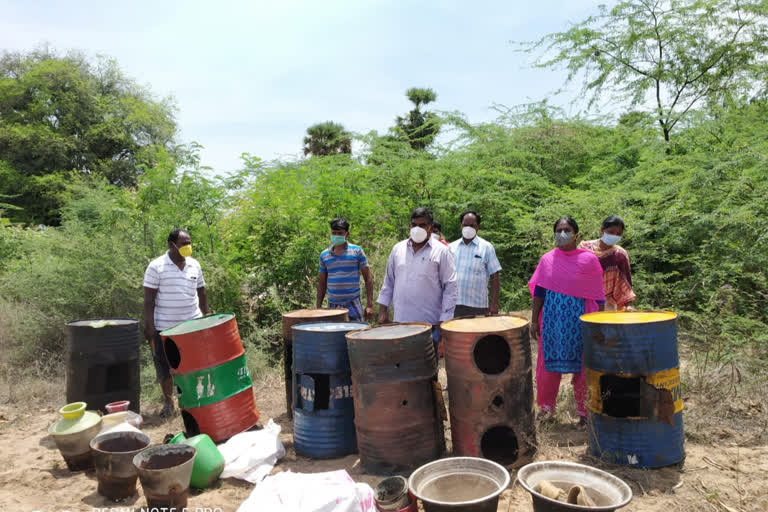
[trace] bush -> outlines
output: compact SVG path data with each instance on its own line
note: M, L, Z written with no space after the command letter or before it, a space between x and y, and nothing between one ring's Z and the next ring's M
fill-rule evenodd
M391 247L408 234L409 213L415 206L431 207L448 240L460 237L459 213L472 208L484 215L480 234L494 244L502 266L501 310L526 310L531 303L526 284L540 256L552 247L552 222L561 215L571 215L579 222L583 239L597 238L603 217L620 214L628 224L622 245L630 252L638 307L677 310L687 339L721 359L743 346L764 347L768 330L767 234L762 221L768 214L768 129L763 122L768 106L757 102L730 107L714 116L702 115L680 132L675 147L666 147L642 116L626 115L615 125L562 118L536 111L532 115L473 126L453 116L456 140L431 152L413 150L385 137L369 134L362 157L328 156L269 167L246 154L242 172L226 177L214 177L198 168L193 149L186 159L159 153L156 166L145 170L136 189L118 189L96 179L70 181L62 193L61 226L38 231L0 224L0 295L16 314L0 316L0 330L7 339L24 338L31 351L14 351L23 361L42 351L61 352L63 323L80 317L141 316L141 281L146 264L165 250L165 237L172 227L187 228L204 270L212 310L236 312L242 338L270 362L278 361L280 312L314 305L319 253L329 245L329 219L341 215L351 222L350 241L364 247L374 275L377 296Z

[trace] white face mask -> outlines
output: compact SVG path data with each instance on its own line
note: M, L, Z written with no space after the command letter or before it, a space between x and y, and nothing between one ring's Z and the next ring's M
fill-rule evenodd
M475 229L469 226L464 226L462 229L462 237L468 240L471 240L476 236L477 232Z
M440 241L440 236L438 234L434 233L432 233L431 236L432 239Z
M411 228L410 233L410 237L413 242L417 243L423 243L427 239L428 235L427 231L420 227L416 226Z
M601 240L607 245L612 246L616 244L620 241L622 237L618 235L614 235L607 233L603 233Z

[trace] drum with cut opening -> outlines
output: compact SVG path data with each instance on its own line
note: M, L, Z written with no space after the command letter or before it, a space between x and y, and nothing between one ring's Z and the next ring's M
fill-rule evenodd
M367 327L366 323L323 322L296 325L292 326L294 387L296 394L294 398L294 447L297 454L318 458L342 457L357 451L350 367L345 334L350 331Z
M588 393L587 404L590 414L589 442L591 454L613 463L652 468L665 466L681 462L685 456L681 388L676 331L676 316L673 312L655 311L592 312L581 317L584 346L584 365Z
M255 404L251 381L244 350L233 314L218 314L183 322L160 333L175 385L182 417L188 437L205 433L215 442L223 441L236 434L252 427L258 422L259 414Z
M434 382L437 374L437 361L431 334L432 325L420 323L401 323L368 328L350 332L346 336L351 368L357 440L362 466L367 473L384 475L407 474L425 463L440 457L444 450L444 434L439 412Z
M91 409L105 411L104 406L113 401L130 400L130 410L140 413L140 376L139 349L141 338L138 320L132 319L116 318L114 319L84 320L69 322L67 326L68 341L66 387L67 403L85 401Z
M292 332L292 326L300 323L321 322L346 322L348 319L348 311L345 307L336 309L303 309L287 312L282 314L282 324L284 367L285 388L286 396L286 408L289 419L292 418L293 389L292 385L293 375L292 365L293 357Z
M484 457L507 467L519 467L532 461L535 454L536 438L534 425L532 363L528 331L529 323L526 318L511 315L455 319L442 323L441 328L444 342L453 453L458 456Z

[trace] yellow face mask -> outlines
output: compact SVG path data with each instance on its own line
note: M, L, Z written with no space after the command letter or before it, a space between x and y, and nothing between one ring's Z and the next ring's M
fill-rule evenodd
M185 258L191 256L192 252L192 248L191 244L190 244L178 248L178 251L181 256Z

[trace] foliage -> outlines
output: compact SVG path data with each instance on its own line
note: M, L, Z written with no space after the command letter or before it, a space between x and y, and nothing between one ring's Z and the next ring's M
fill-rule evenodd
M440 119L438 115L428 111L422 112L421 107L437 100L437 94L431 88L411 88L406 91L406 95L410 101L414 104L414 109L409 112L405 117L397 116L396 123L397 132L401 134L401 138L405 141L409 143L414 150L424 150L431 144L437 135L440 129Z
M30 310L30 323L42 315L47 321L38 328L23 326L18 332L35 331L39 338L32 344L35 349L59 353L63 350L65 322L82 318L127 317L142 318L142 279L147 263L165 251L167 233L176 226L186 228L193 238L195 256L202 263L210 293L210 303L215 310L239 313L244 304L241 295L241 277L239 268L228 264L220 253L220 220L228 208L228 190L236 191L238 185L223 178L211 178L197 165L195 156L182 165L163 151L155 156L157 165L146 170L135 189L120 188L108 183L105 177L71 177L61 195L64 205L60 210L61 226L27 230L15 225L0 226L0 296ZM23 359L31 354L30 347L11 347L13 354ZM195 148L188 148L191 155L195 155Z
M768 51L768 9L762 0L624 0L611 7L600 5L598 14L574 25L567 31L550 34L535 42L526 44L528 49L534 51L543 49L544 53L535 64L540 67L565 66L568 71L568 81L583 76L584 93L590 93L590 105L606 94L635 107L652 103L654 115L666 141L670 141L670 134L692 108L704 100L714 104L723 99L750 92L765 80L765 58Z
M305 155L320 156L324 156L336 154L348 154L352 152L352 139L350 134L346 131L342 125L331 121L327 121L322 123L318 123L307 128L307 136L303 139L304 146L303 150Z
M765 101L736 102L715 111L698 113L681 132L670 154L644 113L627 113L616 124L567 118L542 104L511 111L493 123L460 126L461 136L454 146L437 150L438 156L406 150L386 137L365 136L367 151L359 160L324 158L264 171L244 193L229 219L225 244L241 266L252 270L251 290L262 322L276 321L278 311L312 303L317 255L327 244L327 219L340 214L352 221L352 239L366 249L379 285L387 253L395 241L407 237L408 212L416 205L432 207L448 239L459 237L458 214L469 206L484 213L481 235L494 243L503 266L502 305L505 310L527 309L530 299L525 285L540 255L551 246L551 221L567 213L580 222L583 238L597 238L601 220L612 213L622 215L629 226L623 243L631 254L639 307L672 309L681 313L681 324L702 347L726 347L718 352L728 354L729 347L765 339L768 314L764 306L768 291L765 263L766 237L760 223L765 210L768 132L761 121L767 112Z
M22 209L8 214L13 220L31 223L56 224L62 200L59 196L71 174L104 176L110 184L135 186L143 164L148 164L160 147L170 150L176 130L173 107L169 100L156 101L149 92L124 75L114 61L103 59L91 63L80 53L71 53L62 57L46 49L25 54L5 52L0 59L0 193L19 196L12 202Z
M63 351L65 322L83 317L142 317L142 276L148 262L165 251L167 233L176 226L188 230L205 274L212 310L236 312L241 336L254 351L248 363L257 368L277 358L280 312L314 304L318 255L329 245L329 219L344 215L351 223L350 239L366 250L378 292L392 245L407 237L409 212L416 206L431 207L448 240L460 237L458 214L471 207L484 215L479 234L494 244L502 266L501 308L507 311L526 309L531 304L526 284L541 254L552 247L552 221L565 214L578 219L582 238L597 238L601 219L615 213L625 218L627 229L622 244L630 253L639 308L671 309L679 313L682 336L724 362L745 345L767 358L768 326L768 235L763 224L768 212L768 126L768 99L736 95L688 113L687 123L678 125L675 141L668 145L656 131L654 117L638 110L624 113L617 121L571 117L543 102L500 111L498 120L472 125L459 114L442 114L441 125L451 127L454 139L424 151L392 133L381 136L373 132L361 137L362 151L356 157L336 151L299 162L268 164L249 154L243 154L243 170L222 176L200 166L197 144L161 148L138 167L134 187L116 186L108 176L69 169L29 176L12 163L0 163L0 340L3 355L19 365L41 357L56 359ZM55 219L59 225L31 228L12 222L17 193L35 195L35 203L25 204L24 215ZM23 178L25 189L8 194L2 187ZM414 100L417 109L429 95Z

